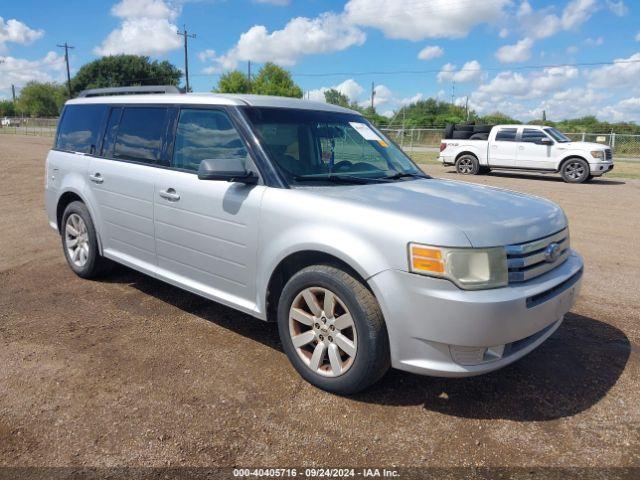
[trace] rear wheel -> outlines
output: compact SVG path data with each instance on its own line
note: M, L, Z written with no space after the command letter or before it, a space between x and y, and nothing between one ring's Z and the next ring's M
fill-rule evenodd
M480 171L480 166L478 160L475 156L469 154L465 154L458 158L456 162L456 170L459 174L468 175L477 175Z
M70 203L66 208L62 216L61 238L64 254L71 269L79 276L83 278L94 278L106 273L112 265L110 261L101 256L99 252L96 232L90 215L84 203L76 201Z
M568 183L581 183L586 181L590 175L589 164L584 160L580 158L571 158L564 163L561 169L561 175L564 181Z
M300 375L313 385L324 390L343 395L353 394L366 388L378 380L390 367L390 357L387 333L381 311L373 294L358 280L348 273L335 267L324 265L315 265L306 268L295 274L285 285L278 304L278 324L280 337L285 353Z

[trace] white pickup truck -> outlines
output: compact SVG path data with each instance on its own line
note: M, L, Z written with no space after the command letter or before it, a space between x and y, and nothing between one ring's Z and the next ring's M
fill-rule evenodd
M608 146L596 143L575 142L553 127L530 125L499 125L491 127L478 125L463 125L455 127L448 127L445 133L446 138L441 141L439 161L446 165L454 165L459 174L472 174L487 173L493 169L521 170L548 173L559 173L566 183L582 183L613 169L612 151Z

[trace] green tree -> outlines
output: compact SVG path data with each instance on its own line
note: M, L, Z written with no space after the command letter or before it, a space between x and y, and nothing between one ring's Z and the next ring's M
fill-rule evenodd
M14 102L13 102L9 100L4 100L0 101L0 116L16 116L16 111Z
M151 61L148 56L126 55L116 55L101 58L83 65L72 79L71 84L72 94L76 95L83 90L90 88L151 85L171 85L178 86L182 75L181 70L167 61Z
M467 112L464 107L431 98L427 98L403 107L395 113L395 124L401 123L408 127L438 126L442 126L447 123L461 123L467 120ZM475 118L475 114L472 110L469 114L470 119Z
M486 115L478 118L476 122L489 125L506 124L520 124L520 121L498 111Z
M247 76L243 73L237 70L234 70L221 75L218 84L214 91L218 93L251 93L251 86Z
M67 98L67 91L65 86L55 83L45 83L32 81L27 83L21 90L17 101L18 105L18 111L25 115L33 117L50 117L59 115L62 107Z
M325 101L328 103L340 106L347 108L352 108L351 104L348 97L344 94L335 89L329 89L324 92Z
M251 86L252 93L266 95L270 95L299 98L303 97L303 90L292 80L290 72L270 62L263 65Z

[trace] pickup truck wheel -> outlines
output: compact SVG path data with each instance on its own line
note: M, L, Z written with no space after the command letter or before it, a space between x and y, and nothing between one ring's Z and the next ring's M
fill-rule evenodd
M459 174L468 175L477 175L480 170L480 166L478 160L475 156L471 155L461 155L456 162L456 170Z
M585 160L578 158L571 158L564 163L561 169L561 175L564 181L568 183L581 183L587 180L590 174L589 164Z
M67 206L62 216L61 238L64 254L71 269L79 276L83 278L95 278L108 272L112 266L111 262L99 254L96 231L89 212L84 203L75 200Z
M297 273L286 283L278 303L278 329L283 348L294 367L303 378L318 388L337 394L348 395L361 391L380 379L391 365L387 332L383 317L375 297L365 285L348 273L335 267L326 265L315 265L305 268Z

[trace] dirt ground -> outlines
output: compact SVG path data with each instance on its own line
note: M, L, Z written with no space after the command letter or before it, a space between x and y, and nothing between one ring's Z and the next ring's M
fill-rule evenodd
M640 466L640 180L605 178L586 185L567 185L554 176L501 173L464 179L552 198L564 208L570 220L573 246L585 256L586 270L581 298L560 329L537 350L510 367L485 376L465 379L437 379L390 371L378 385L352 399L333 396L309 386L295 372L281 351L275 327L124 268L105 280L88 281L77 278L65 264L58 236L48 227L43 210L43 165L51 138L1 136L0 141L0 199L0 466L369 466ZM459 179L450 168L428 165L428 174Z

